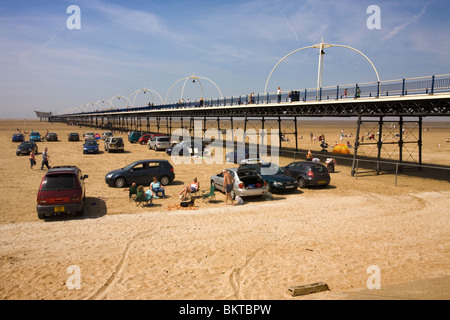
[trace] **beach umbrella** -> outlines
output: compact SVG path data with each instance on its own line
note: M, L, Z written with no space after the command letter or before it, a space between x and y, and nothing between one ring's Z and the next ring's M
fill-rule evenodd
M350 150L346 144L339 144L335 146L332 152L333 153L345 154L349 154L351 153Z

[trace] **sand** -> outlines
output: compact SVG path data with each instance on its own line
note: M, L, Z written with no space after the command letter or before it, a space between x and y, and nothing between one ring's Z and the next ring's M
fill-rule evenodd
M349 166L338 165L328 188L301 189L289 194L275 194L272 200L246 199L244 205L226 206L224 193L217 193L215 204L197 201L195 210L166 210L179 202L176 194L196 175L201 183L201 189L208 189L210 176L234 165L203 164L175 165L176 181L165 188L169 198L156 200L153 207L138 207L128 200L128 193L120 189L107 187L103 178L107 172L139 159L150 158L171 159L162 151L149 151L146 146L126 143L124 154L82 155L82 142L67 142L67 133L75 131L81 133L90 129L30 120L2 120L0 124L0 138L3 143L0 224L0 299L208 299L219 300L254 299L261 300L336 299L338 293L367 287L368 267L379 266L381 286L418 280L447 276L450 264L449 257L450 186L447 180L400 175L396 186L393 174L351 176ZM52 165L77 165L87 175L86 213L83 218L67 216L38 220L35 207L37 191L45 171L39 170L43 146L48 147ZM450 144L445 141L450 135L448 123L425 126L423 163L449 165ZM31 170L27 156L15 156L17 144L10 141L16 128L55 132L59 135L59 142L39 142L38 166ZM310 140L309 133L313 131L338 139L341 131L356 132L352 123L330 124L304 123L300 130L303 137L299 142L303 149L313 148L313 153L320 151L319 142ZM302 297L292 297L286 288L320 281L327 282L330 291ZM288 164L293 158L280 158L280 164Z

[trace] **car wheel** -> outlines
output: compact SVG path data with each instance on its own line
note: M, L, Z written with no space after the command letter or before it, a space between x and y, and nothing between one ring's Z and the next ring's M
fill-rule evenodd
M163 186L167 186L170 182L170 178L167 176L162 176L161 178L160 176L160 181Z
M38 214L38 218L41 219L45 219L45 214L39 213Z
M272 187L270 183L267 183L267 191L271 193L272 193Z
M305 178L304 180L301 176L298 180L299 186L299 188L304 188L306 187L306 183Z
M121 188L125 186L126 184L126 180L122 177L120 177L116 179L115 182L115 186L119 188Z

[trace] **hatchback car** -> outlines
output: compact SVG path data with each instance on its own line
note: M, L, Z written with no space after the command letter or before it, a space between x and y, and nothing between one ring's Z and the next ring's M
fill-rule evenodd
M30 141L41 141L41 136L39 132L31 132L30 135Z
M163 149L165 150L171 146L170 139L168 136L155 136L149 140L148 144L148 148L150 149L154 149L155 151Z
M79 135L78 133L69 133L68 136L68 141L78 141L80 140Z
M56 133L48 133L45 138L47 142L48 141L58 141L58 137Z
M276 164L272 163L261 163L253 164L257 173L261 175L261 176L267 183L269 191L272 192L293 191L297 190L299 184L298 180L285 174L284 170Z
M96 140L86 140L84 144L83 145L83 154L92 153L98 154L99 152L99 146Z
M36 155L38 152L38 148L37 144L33 141L23 141L18 147L16 151L16 155L28 155L31 153L32 149Z
M138 185L148 186L152 181L153 177L155 177L165 186L172 182L175 178L174 167L166 160L151 159L149 160L140 160L132 163L123 168L111 171L105 175L105 182L111 187L115 186L121 188L130 185L134 182Z
M23 134L19 133L14 133L16 134L13 134L12 138L12 142L23 142L25 138Z
M85 134L85 140L95 140L95 133L91 132L89 132Z
M312 186L327 186L330 182L331 178L326 166L316 162L310 161L296 161L298 162L293 162L282 168L285 173L290 176L298 180L299 186L301 188Z
M141 136L138 141L139 144L147 144L152 135L150 134L145 134Z
M104 141L108 139L108 138L113 136L113 132L109 131L106 131L102 133L102 140L104 140Z
M85 187L85 180L88 176L82 174L81 170L75 166L57 166L48 170L41 182L37 196L37 213L39 219L43 219L48 216L58 215L64 213L70 213L78 215L84 215Z
M234 200L236 196L245 197L259 196L263 196L268 190L265 182L261 176L256 172L254 166L242 165L240 167L234 168L226 169L231 175L235 180L231 194L231 196ZM219 173L219 174L211 176L211 185L214 185L215 189L220 191L225 192L223 172Z

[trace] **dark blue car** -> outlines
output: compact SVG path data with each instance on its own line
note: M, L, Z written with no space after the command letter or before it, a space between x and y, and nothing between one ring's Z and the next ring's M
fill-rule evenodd
M12 138L12 142L23 142L24 140L24 135L20 133L17 133L13 134Z
M93 153L98 154L99 152L99 146L96 140L86 140L84 144L83 145L83 154L89 153Z

